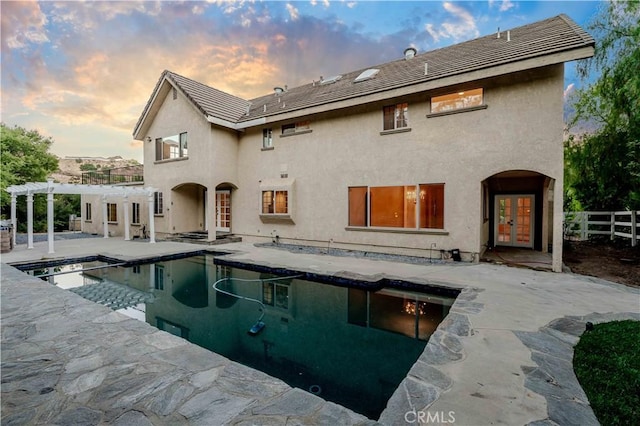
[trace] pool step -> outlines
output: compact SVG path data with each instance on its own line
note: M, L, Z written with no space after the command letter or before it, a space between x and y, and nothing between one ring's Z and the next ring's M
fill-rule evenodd
M227 233L217 233L215 241L208 241L208 233L205 231L196 231L194 232L187 232L174 234L168 237L167 240L179 242L208 245L215 245L228 243L241 242L243 238Z

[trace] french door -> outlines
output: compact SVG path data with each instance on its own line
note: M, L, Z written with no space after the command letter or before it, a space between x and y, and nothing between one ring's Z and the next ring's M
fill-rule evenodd
M230 190L220 190L216 192L216 231L221 232L230 232L231 212L231 203Z
M533 248L534 203L534 195L495 195L495 202L494 239L496 245Z

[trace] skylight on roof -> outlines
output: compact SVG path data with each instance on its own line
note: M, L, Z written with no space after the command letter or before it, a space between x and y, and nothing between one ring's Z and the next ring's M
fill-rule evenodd
M359 76L355 78L354 82L359 82L371 79L377 75L377 73L381 70L377 69L366 69L368 70L363 71Z
M336 82L342 78L342 75L336 75L322 80L320 84L323 85L331 84Z

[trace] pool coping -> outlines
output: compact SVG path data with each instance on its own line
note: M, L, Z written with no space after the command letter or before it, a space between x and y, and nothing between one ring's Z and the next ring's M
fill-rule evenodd
M412 413L435 410L435 414L446 413L446 409L456 410L456 424L487 424L497 422L536 425L554 425L550 412L560 406L563 410L571 401L552 407L555 395L531 388L531 378L525 377L504 384L498 383L480 393L472 393L475 376L488 376L484 371L471 371L473 378L460 379L456 374L478 365L479 361L489 360L486 353L477 355L478 343L488 339L489 346L514 350L514 361L520 364L518 377L532 372L531 367L540 366L534 359L539 349L525 345L517 333L538 333L554 322L566 317L585 318L592 315L603 321L630 316L634 319L640 319L640 315L636 310L638 290L594 278L570 274L554 274L495 265L483 264L462 268L436 267L422 270L426 281L439 283L463 290L451 309L462 316L448 324L438 326L447 327L436 339L431 338L426 348L442 357L446 362L439 364L416 363L391 400L379 422L387 424L412 424L405 409ZM311 256L300 255L310 271L323 269L335 275L345 275L345 270L361 272L346 272L347 277L360 276L364 270L367 277L392 277L399 269L393 263L373 262L364 265L356 258L347 263L336 261L330 256ZM495 293L506 289L529 297L528 306L537 302L535 314L528 308L522 311L510 312L500 308L501 300L513 298L513 294ZM496 404L502 400L498 395L501 388L523 395L527 400L519 403L517 412L503 405L496 412ZM250 260L254 251L244 243L230 245L230 253L241 259ZM263 252L261 264L287 266L287 256ZM498 377L507 378L513 366L499 365L505 372ZM470 404L474 397L485 398L482 407ZM498 323L503 320L510 321L503 330ZM498 302L489 298L488 294L500 296ZM461 297L469 299L455 307ZM555 381L562 386L564 376ZM507 342L495 341L496 335ZM340 270L346 264L356 266ZM576 298L574 294L576 290L583 292ZM534 320L535 328L526 320ZM447 359L461 355L459 360ZM572 371L570 362L564 366ZM411 270L399 276L415 273ZM481 284L473 287L469 283ZM467 319L470 326L467 332ZM526 307L520 303L521 310Z

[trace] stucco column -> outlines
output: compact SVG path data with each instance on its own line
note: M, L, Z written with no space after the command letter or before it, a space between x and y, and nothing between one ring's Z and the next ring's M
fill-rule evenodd
M124 230L125 234L124 238L125 242L130 240L129 218L129 206L128 195L125 194L123 197L123 207L124 213L123 211L124 221Z
M12 233L13 247L17 246L16 245L17 222L16 212L17 200L17 196L15 193L11 193L11 213Z
M155 243L155 233L154 210L154 194L152 193L148 195L148 201L149 223L149 227L150 243Z
M33 197L33 193L29 192L27 194L27 234L28 240L27 238L28 249L33 249Z
M103 227L103 232L104 234L103 238L109 238L108 231L108 215L107 202L106 195L102 195L102 205Z
M50 254L54 253L54 205L53 182L50 178L47 182L48 183L47 194L47 227L48 253Z
M559 175L555 182L553 189L554 193L553 208L554 206L553 217L553 242L552 265L552 270L555 272L562 272L563 239L563 176Z

